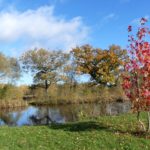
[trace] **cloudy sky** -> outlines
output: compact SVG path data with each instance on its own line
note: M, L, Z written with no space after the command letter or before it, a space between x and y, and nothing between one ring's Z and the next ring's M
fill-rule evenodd
M149 18L150 12L149 5L150 7L150 0L0 0L0 51L10 56L19 56L23 52L29 49L34 48L38 48L42 47L51 50L59 49L63 50L68 51L74 46L89 43L95 47L106 48L112 44L118 44L125 48L126 48L127 44L127 28L129 24L137 25L139 18L144 17Z

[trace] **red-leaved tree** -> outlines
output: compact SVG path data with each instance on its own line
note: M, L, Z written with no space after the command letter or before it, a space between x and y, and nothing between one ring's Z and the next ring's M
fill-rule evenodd
M137 30L138 31L134 31L130 25L128 28L129 36L129 40L128 54L129 58L127 62L124 67L125 67L125 71L123 75L123 83L122 85L126 95L128 96L131 101L132 105L133 111L137 112L137 118L140 123L145 131L150 131L150 45L149 38L150 32L149 28L145 25L147 23L147 19L143 18L142 17L140 21L140 25ZM146 129L144 124L140 119L140 112L145 110L148 114L148 122L147 129Z

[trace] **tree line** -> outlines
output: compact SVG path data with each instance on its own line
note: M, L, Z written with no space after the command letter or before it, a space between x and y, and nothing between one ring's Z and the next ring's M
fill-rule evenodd
M94 48L89 45L84 45L82 46L73 48L70 53L66 53L62 51L53 51L47 50L42 48L38 49L29 50L22 54L22 55L19 59L5 56L4 54L0 53L0 79L4 82L4 78L13 81L21 76L22 71L31 72L33 76L34 85L44 86L46 91L52 83L59 84L67 83L74 84L78 82L77 80L81 75L88 74L90 77L89 83L101 85L106 86L115 86L119 79L120 74L123 69L123 65L126 59L126 50L121 48L121 47L116 45L112 45L107 49Z

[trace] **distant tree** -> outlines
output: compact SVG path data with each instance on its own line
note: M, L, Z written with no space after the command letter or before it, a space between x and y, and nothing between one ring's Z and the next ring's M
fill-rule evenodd
M1 53L0 54L0 76L1 78L6 75L8 67L8 62L6 57Z
M70 88L71 89L76 86L77 82L77 77L76 79L77 75L77 71L76 73L77 69L77 66L75 62L74 63L74 58L73 58L71 53L67 56L69 56L67 61L66 62L63 67L63 72L62 70L63 74L63 77L62 78L65 83L69 84Z
M43 49L33 49L35 50L30 50L26 52L22 55L21 60L23 64L23 69L27 71L31 71L34 75L34 82L39 84L43 84L47 94L48 87L53 83L55 83L59 81L60 80L60 76L59 69L62 67L66 60L67 56L67 54L65 54L60 51L50 51Z
M132 30L132 26L129 26L128 29L129 33L132 33L132 34L129 34L129 48L128 52L129 58L128 62L125 65L125 71L123 75L123 90L124 88L126 94L130 99L132 103L132 107L135 112L137 112L137 118L141 125L143 126L144 130L146 130L144 123L140 120L140 112L143 111L147 111L148 113L148 122L147 131L150 131L150 83L150 44L149 39L146 35L150 35L150 31L148 27L144 26L147 21L145 18L142 18L140 22L140 26L135 36L134 36Z
M1 53L0 54L0 79L6 79L10 81L14 81L20 77L21 71L19 63L17 59L12 57L7 57Z
M77 64L77 71L81 74L88 74L91 76L91 80L97 83L97 84L104 85L104 86L108 85L112 86L117 84L117 82L119 75L119 71L122 69L126 54L126 50L123 49L119 46L114 45L110 46L108 50L103 50L98 48L96 49L92 47L89 45L85 45L83 46L74 48L72 51L73 55L75 59L75 63Z
M19 78L20 78L21 74L21 70L19 62L16 58L11 57L9 58L8 59L9 65L8 69L9 67L8 71L8 75L7 73L8 77L8 79L9 77L11 81L14 82Z

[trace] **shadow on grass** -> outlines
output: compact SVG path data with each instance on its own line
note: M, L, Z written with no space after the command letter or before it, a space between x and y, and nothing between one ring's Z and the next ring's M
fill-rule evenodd
M105 124L99 122L93 121L87 121L83 122L80 122L64 124L52 124L48 127L55 130L60 130L58 129L71 132L75 132L92 131L103 131L115 134L122 135L131 135L139 138L143 138L150 139L150 134L146 133L142 131L131 131L130 129L126 131L120 129L116 129L112 126L109 126Z
M143 138L150 139L150 133L149 133L142 131L133 131L129 134L131 134L136 137Z
M65 131L76 132L88 131L97 130L107 130L110 128L106 126L97 122L93 121L87 121L89 122L85 121L87 122L78 122L74 123L62 124L51 124L51 126L49 126L49 128L54 129L60 129Z

